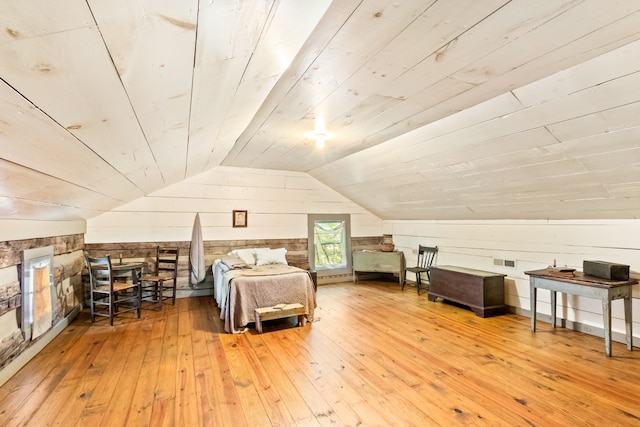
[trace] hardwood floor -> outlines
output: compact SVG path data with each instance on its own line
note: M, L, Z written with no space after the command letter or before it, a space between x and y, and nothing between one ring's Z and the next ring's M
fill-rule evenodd
M428 426L432 425L541 426L620 426L640 424L640 351L628 352L623 344L613 343L613 358L605 357L603 339L561 328L553 330L548 323L539 322L537 333L531 333L528 318L512 314L483 319L462 308L429 300L410 288L402 292L396 282L364 282L319 286L317 321L297 329L290 320L265 322L263 335L254 330L238 335L225 334L212 297L180 299L175 306L165 305L162 312L145 310L141 320L122 316L113 328L103 319L92 326L85 311L69 327L0 389L0 426L87 425L144 426L314 426L329 425Z

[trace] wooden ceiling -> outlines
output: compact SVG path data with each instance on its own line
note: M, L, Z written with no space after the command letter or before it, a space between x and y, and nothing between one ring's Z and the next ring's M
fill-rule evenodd
M605 1L599 0L422 0L390 2L386 0L34 0L26 1L0 0L0 219L75 219L92 217L171 184L220 165L255 168L304 171L384 219L593 219L640 218L640 3L636 0ZM309 135L321 117L332 136L320 150Z

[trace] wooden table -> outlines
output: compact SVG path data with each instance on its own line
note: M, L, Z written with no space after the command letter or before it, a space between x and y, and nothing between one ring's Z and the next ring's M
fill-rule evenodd
M140 262L134 262L130 263L111 263L112 273L115 278L124 278L126 279L130 276L133 282L134 283L138 283L140 275L145 264L146 263Z
M357 271L366 272L380 272L398 274L400 286L404 282L405 268L405 260L404 253L400 251L382 252L384 251L364 251L353 251L352 255L353 281L357 282Z
M556 325L556 292L563 292L568 294L601 299L603 308L605 348L607 356L611 356L611 301L617 299L624 299L624 306L626 333L626 341L628 350L632 350L632 285L639 282L635 279L624 281L613 281L585 275L576 271L573 277L565 277L553 275L553 271L549 269L529 271L524 272L530 276L531 313L531 330L535 333L536 313L536 305L537 289L546 289L551 291L551 322L554 329Z

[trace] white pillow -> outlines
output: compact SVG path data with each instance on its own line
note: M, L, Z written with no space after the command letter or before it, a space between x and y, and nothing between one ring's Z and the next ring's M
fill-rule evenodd
M231 251L231 254L238 256L241 259L248 265L256 265L256 258L255 254L256 248L248 248L246 249L236 249Z
M286 258L286 252L287 252L285 248L279 248L277 249L257 249L255 253L256 255L256 265L281 264L288 265Z
M231 269L235 269L248 268L246 263L239 257L234 255L229 255L231 256L225 256L219 261Z

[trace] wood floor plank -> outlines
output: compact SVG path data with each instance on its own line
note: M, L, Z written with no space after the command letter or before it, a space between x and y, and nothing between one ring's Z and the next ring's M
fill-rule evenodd
M164 317L160 318L145 319L141 327L143 334L141 339L146 348L143 359L134 393L131 399L131 404L128 412L127 421L128 425L139 426L146 426L150 425L151 416L153 405L156 385L160 368L160 362L162 351L162 346L166 323Z
M170 310L167 314L159 366L158 379L155 384L154 399L152 407L150 424L156 426L169 426L174 425L175 417L175 413L176 386L178 374L178 319L179 315L177 310Z
M272 334L262 334L258 335L253 331L245 334L247 340L260 363L261 368L264 372L268 373L267 384L272 387L280 391L279 396L285 406L295 422L311 417L313 413L306 403L304 399L297 390L284 368L273 355L276 353L284 352L284 350L280 345L279 340Z
M123 376L127 360L131 351L135 344L140 324L137 320L124 324L117 324L113 328L107 325L101 326L108 339L104 349L107 350L94 362L92 375L100 376L94 388L85 392L90 396L83 411L79 424L86 425L101 425L106 415L112 413L113 409L110 405L116 392L122 385L127 383L127 378Z
M104 412L104 416L100 425L105 427L110 426L132 425L133 423L128 420L128 416L134 394L137 387L144 361L144 357L147 349L147 343L144 339L145 335L145 327L144 322L139 322L135 328L135 333L132 334L134 340L130 343L128 342L122 343L130 348L123 366L121 376L107 408ZM115 357L125 357L124 352L118 352Z
M613 357L604 356L604 339L539 322L537 332L531 333L528 317L510 314L482 319L466 308L442 302L429 302L425 293L418 296L414 289L401 290L396 282L365 281L326 285L318 287L316 321L296 328L294 318L265 322L263 335L250 328L245 334L227 334L212 297L183 298L158 310L146 306L141 319L123 316L113 328L101 322L91 324L85 311L43 351L0 388L0 425L15 426L25 425L222 426L489 426L640 425L640 350L627 351L623 343L613 343Z
M0 425L16 425L27 423L32 417L37 407L47 400L51 392L74 366L86 364L90 364L100 351L105 341L95 341L85 326L79 326L79 321L61 333L60 340L55 339L41 352L32 359L30 363L38 367L39 375L33 375L23 368L0 388Z
M517 396L518 390L512 390L508 383L499 387L490 381L491 375L483 375L475 379L473 375L478 365L483 365L488 352L478 346L461 348L450 344L450 340L458 338L465 325L443 324L436 325L441 331L446 333L435 336L430 340L430 354L422 356L426 361L439 369L445 374L454 378L463 376L467 378L467 383L472 384L476 381L480 384L477 388L482 388L487 393L496 388L496 399L503 399L510 396L515 396L514 399L525 400ZM545 399L535 399L527 403L530 405L541 404L540 413L547 413L556 412L555 417L567 416L570 424L574 421L570 414L565 415L562 411L553 411L556 407L550 402ZM406 328L405 333L413 341L418 341L422 339L421 324L414 329ZM511 378L515 375L519 375L519 371L515 370L501 370L493 375L497 378ZM562 398L556 399L559 407L562 407ZM487 373L489 365L484 365L482 371ZM492 364L492 368L500 367L500 364ZM394 339L392 334L388 339ZM502 392L508 391L507 396ZM413 351L420 351L416 347ZM367 325L372 328L376 325ZM362 322L367 320L363 317Z
M289 333L285 331L281 332L275 332L271 334L279 340L279 351L273 352L273 356L283 368L292 383L320 425L333 425L340 424L337 416L332 407L322 395L321 391L317 386L316 376L308 368L308 361L303 359L300 352L293 351L292 355L288 350L287 345L289 338ZM304 423L304 419L299 422Z
M192 315L195 316L191 309L196 309L195 300L185 300L180 301L180 307L178 321L178 340L177 344L178 360L177 370L178 374L176 382L176 425L193 426L202 425L201 413L199 409L199 405L196 388L196 377L194 363L192 333L193 329Z
M198 399L198 412L201 418L201 425L223 425L223 420L221 413L218 409L220 400L215 383L213 363L211 362L216 359L210 358L207 342L207 337L213 334L214 329L211 323L211 317L207 313L203 307L203 300L193 300L198 302L198 306L193 308L192 326L193 364L194 362L196 394Z
M251 371L255 368L255 365L251 365L246 355L243 350L247 348L241 344L244 339L241 335L221 336L223 347L236 390L248 425L252 426L271 425L270 414L265 407L258 388L261 385L254 383L254 378Z

